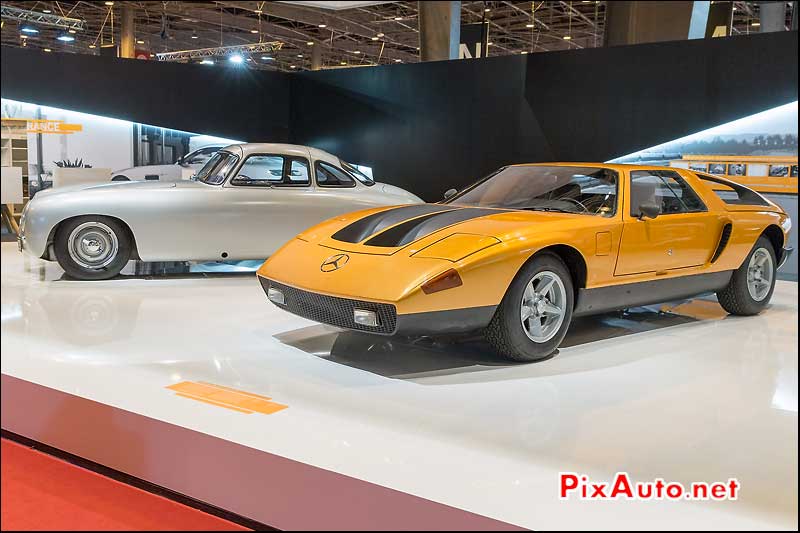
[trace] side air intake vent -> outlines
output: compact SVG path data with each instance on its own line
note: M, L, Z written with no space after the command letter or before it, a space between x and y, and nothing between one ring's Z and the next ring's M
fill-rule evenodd
M718 245L712 257L710 262L713 263L718 259L726 247L729 241L732 230L732 223L727 223L723 228Z

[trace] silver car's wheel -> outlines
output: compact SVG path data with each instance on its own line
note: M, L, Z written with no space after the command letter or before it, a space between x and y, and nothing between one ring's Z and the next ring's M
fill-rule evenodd
M520 309L520 316L524 330L529 339L537 343L545 343L554 337L561 327L565 316L567 303L566 290L563 282L557 274L551 271L540 271L528 283L523 294Z
M763 247L755 250L751 256L748 264L747 273L747 285L748 291L753 300L760 302L764 300L770 292L773 282L774 268L771 254Z
M129 228L119 220L104 216L89 215L75 218L62 222L56 231L53 244L55 258L68 275L76 279L91 280L109 279L117 275L128 262L134 249L133 237Z
M68 238L68 247L69 255L76 264L86 269L101 269L113 262L117 255L119 248L119 241L115 232L107 224L97 221L83 223L74 228Z

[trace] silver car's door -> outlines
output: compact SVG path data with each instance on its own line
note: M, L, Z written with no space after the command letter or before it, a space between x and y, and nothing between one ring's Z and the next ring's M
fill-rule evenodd
M286 242L304 229L324 219L314 199L314 189L311 184L310 164L307 158L280 154L252 154L247 156L234 176L230 178L223 188L223 200L214 218L224 227L227 252L230 259L265 259Z

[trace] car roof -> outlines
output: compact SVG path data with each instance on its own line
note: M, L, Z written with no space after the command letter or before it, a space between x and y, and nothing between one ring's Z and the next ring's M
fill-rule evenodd
M246 156L255 153L274 153L288 155L294 155L304 157L310 157L317 160L325 160L338 163L339 158L334 155L319 149L303 145L280 143L242 143L228 146L224 148L232 151L241 150L242 155Z
M604 168L620 171L621 170L657 170L674 169L675 167L652 165L643 165L623 164L609 163L587 162L541 162L537 163L526 163L511 165L512 166L558 166Z

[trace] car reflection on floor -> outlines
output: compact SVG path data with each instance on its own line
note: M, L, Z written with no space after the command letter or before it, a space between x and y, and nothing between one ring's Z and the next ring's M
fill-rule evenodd
M478 335L443 338L394 338L341 330L319 325L282 333L275 336L281 342L327 360L391 378L416 380L422 378L486 371L500 367L531 365L541 365L542 361L534 363L511 363L493 354L488 344ZM710 297L651 306L633 308L622 311L592 316L576 318L561 346L561 350L630 335L658 330L704 320L719 320L728 317L714 298ZM628 361L635 354L620 354L619 364ZM615 363L607 358L597 363L605 367ZM559 358L565 356L556 352Z

